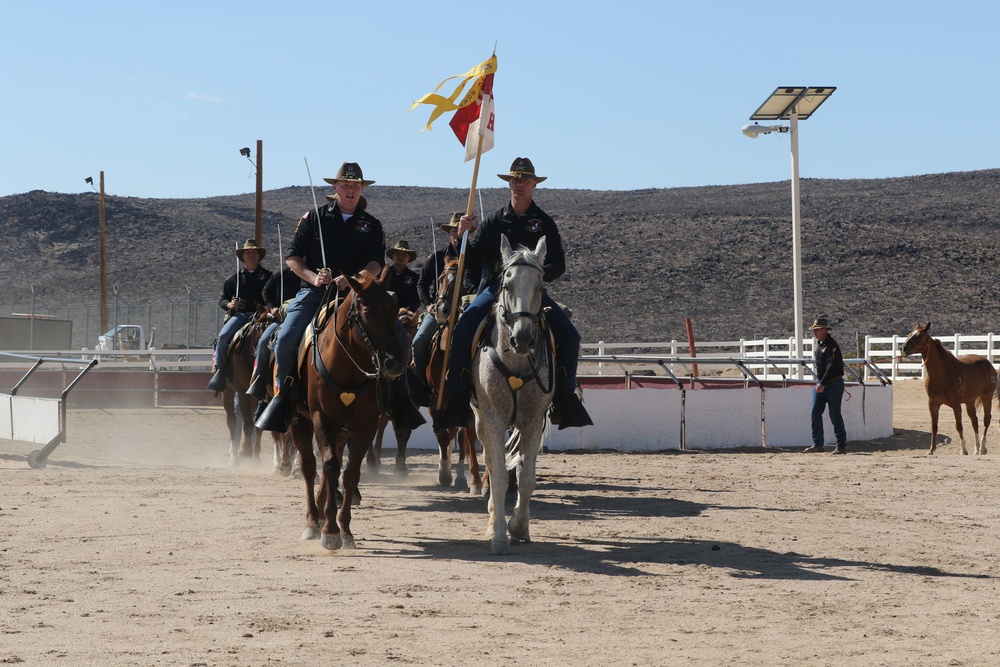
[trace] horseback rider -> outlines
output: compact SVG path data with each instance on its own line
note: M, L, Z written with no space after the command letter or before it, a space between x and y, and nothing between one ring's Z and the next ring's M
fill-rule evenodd
M375 182L364 179L359 164L344 162L334 177L323 179L333 186L335 194L326 196L328 203L317 211L309 211L300 219L286 253L285 263L300 279L300 288L292 302L286 307L286 318L279 331L275 349L275 394L254 422L260 429L282 432L286 430L300 391L297 369L297 352L305 331L323 302L328 285L335 284L337 289L348 290L350 285L341 273L352 275L364 269L376 276L381 270L385 253L385 238L381 222L367 211L367 202L362 195L363 188Z
M412 342L414 371L418 382L414 387L418 405L428 406L430 399L426 378L426 370L429 359L431 342L439 324L434 311L438 287L438 278L448 260L457 260L459 256L459 222L463 214L455 211L448 223L444 223L439 227L450 234L450 243L445 247L428 256L422 268L417 288L420 301L426 311ZM471 274L466 270L463 285L463 294L474 294L478 286L478 274L474 282L469 278Z
M244 266L226 280L223 287L223 292L219 302L220 307L227 312L226 320L218 335L214 353L214 362L215 372L207 388L218 393L226 390L228 370L227 362L229 346L236 334L264 305L262 291L265 284L271 276L271 271L261 266L260 261L266 256L266 248L257 246L255 239L248 239L242 248L236 249L236 255Z
M459 427L467 425L472 416L470 404L470 369L475 333L492 308L502 275L501 234L506 235L512 247L523 246L533 249L541 237L546 237L547 251L543 266L545 283L561 277L565 270L565 259L560 235L555 222L533 200L534 188L548 177L537 176L532 162L527 158L518 157L513 161L508 174L498 174L499 178L508 182L511 193L510 202L487 218L468 245L466 261L473 276L478 268L482 277L479 294L458 320L453 334L445 392L448 402L444 410L435 416L435 429ZM555 340L556 350L555 390L550 418L560 428L588 426L593 423L576 392L576 373L581 337L564 312L546 291L542 293L545 318ZM463 215L459 222L459 234L472 230L477 217Z
M301 279L286 265L280 271L274 272L263 288L263 295L266 309L271 322L263 332L256 348L253 379L246 393L259 399L265 398L267 386L272 383L271 368L271 340L284 318L283 307L295 297L300 287Z
M417 285L419 281L419 274L406 266L417 258L417 252L410 248L407 241L400 239L395 245L386 250L386 258L393 264L393 269L390 273L390 281L388 289L394 293L398 306L413 312L419 310L420 302Z
M286 264L301 280L301 287L292 302L287 305L285 320L279 330L275 348L275 394L271 402L259 404L255 425L263 430L283 432L287 430L300 390L297 374L297 353L305 331L327 296L327 286L334 285L341 291L351 288L343 274L352 275L364 270L375 276L381 272L386 251L384 231L381 222L367 211L367 202L362 195L363 188L375 182L364 179L359 164L344 162L334 178L323 179L334 187L335 194L326 196L329 203L317 211L309 211L301 218L286 252ZM398 428L415 428L425 422L408 397L404 381L394 381L390 387L394 426ZM401 323L397 323L400 336L406 336Z

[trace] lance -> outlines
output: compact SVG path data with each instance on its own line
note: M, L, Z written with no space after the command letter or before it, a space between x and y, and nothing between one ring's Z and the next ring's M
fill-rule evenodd
M461 297L468 237L468 230L463 232L451 310L448 323L449 329L453 334ZM483 143L483 135L479 134L471 186L467 202L466 215L471 216L473 211ZM451 342L455 336L451 335L447 339L444 352L443 367L438 389L437 404L437 411L441 410L443 405L445 381L451 353Z

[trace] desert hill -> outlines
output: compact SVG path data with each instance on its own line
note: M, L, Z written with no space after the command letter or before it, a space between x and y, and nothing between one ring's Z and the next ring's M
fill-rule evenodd
M565 276L549 287L554 298L572 306L584 342L685 339L684 318L691 315L700 341L789 335L793 332L790 187L788 182L622 191L537 189L536 201L559 222L570 266ZM996 312L1000 297L993 265L999 251L1000 169L875 180L801 180L803 299L805 318L828 312L845 335L906 333L916 320L933 320L937 333L983 333L1000 329ZM209 343L214 333L222 281L235 269L234 247L254 235L254 194L195 199L152 199L106 196L108 291L117 285L120 307L150 318L145 303L188 305L172 317L173 338L187 325L187 311L197 320L193 343ZM73 317L83 345L96 331L94 308L99 300L99 209L97 193L64 194L35 191L0 198L0 229L6 244L0 278L6 288L0 298L0 314L29 311L33 290L35 312ZM432 250L431 227L465 206L467 190L376 185L366 190L370 211L384 223L389 244L404 237L425 256ZM299 217L313 205L308 186L264 191L264 244L270 251L265 266L277 267L278 228L286 244ZM506 202L506 188L481 189L483 208L489 213ZM79 321L89 303L88 325Z

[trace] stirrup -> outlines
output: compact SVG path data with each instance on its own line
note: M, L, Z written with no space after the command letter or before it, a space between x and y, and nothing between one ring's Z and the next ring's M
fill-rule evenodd
M271 382L262 375L256 375L245 393L250 396L260 399L265 399L267 395L267 388L270 383Z
M226 366L219 366L216 370L207 386L207 388L217 393L217 394L225 391L228 383L227 379Z

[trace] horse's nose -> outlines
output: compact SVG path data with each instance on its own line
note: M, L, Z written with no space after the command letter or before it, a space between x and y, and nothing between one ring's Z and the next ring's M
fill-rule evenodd
M392 378L396 378L402 375L408 362L400 356L392 355L385 355L383 362L383 368L386 374Z
M516 354L523 355L531 354L533 351L533 339L520 336L511 336L510 341L510 347Z

